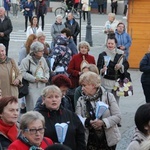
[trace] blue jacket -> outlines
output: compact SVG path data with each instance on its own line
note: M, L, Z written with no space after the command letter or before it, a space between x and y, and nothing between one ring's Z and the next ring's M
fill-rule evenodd
M23 7L25 11L24 12L24 16L32 17L33 15L34 5L32 1L29 3L27 2L29 1L26 1ZM28 11L26 11L26 7L27 8L31 9Z
M140 66L139 67L141 72L143 72L142 76L141 77L141 82L145 84L150 84L150 53L149 53L145 54L145 55L142 59L140 63Z
M115 36L117 40L117 47L121 46L125 46L125 52L124 50L126 58L128 58L129 52L129 47L131 46L132 42L130 35L124 31L122 34L119 34L117 30L115 32Z

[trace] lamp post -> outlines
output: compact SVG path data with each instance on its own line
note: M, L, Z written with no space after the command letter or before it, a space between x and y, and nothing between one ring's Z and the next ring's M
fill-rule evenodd
M80 29L79 38L79 42L81 42L81 8L82 10L81 5L81 0L80 1L79 5L80 9L80 16L79 23Z
M92 36L92 32L91 19L91 11L90 13L91 9L91 3L90 6L89 4L90 8L88 12L88 18L86 28L86 34L85 41L86 41L91 45L89 46L93 46Z

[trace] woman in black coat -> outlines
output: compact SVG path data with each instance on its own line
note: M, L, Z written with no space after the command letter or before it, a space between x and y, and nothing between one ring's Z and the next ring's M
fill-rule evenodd
M45 120L45 125L46 129L45 132L45 136L51 138L54 143L59 143L56 132L55 128L55 124L58 123L66 123L68 124L68 128L65 139L63 143L63 144L68 146L69 147L73 150L86 150L85 141L84 128L80 120L76 114L64 108L60 105L61 103L62 93L58 87L54 85L52 85L44 88L42 92L43 105L39 106L41 107L37 110L44 116Z

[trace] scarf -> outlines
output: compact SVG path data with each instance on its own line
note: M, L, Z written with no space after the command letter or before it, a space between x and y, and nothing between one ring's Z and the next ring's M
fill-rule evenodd
M6 55L5 59L1 60L3 59L0 59L0 64L5 63L5 61L9 60L8 59Z
M102 91L100 87L99 87L95 94L91 96L86 95L82 96L85 98L82 98L86 101L93 101L97 102L99 99L99 97L100 99L102 95Z
M0 119L0 132L1 132L8 137L9 140L13 142L14 141L16 140L18 135L18 131L16 125L17 124L12 125L12 126L5 123Z

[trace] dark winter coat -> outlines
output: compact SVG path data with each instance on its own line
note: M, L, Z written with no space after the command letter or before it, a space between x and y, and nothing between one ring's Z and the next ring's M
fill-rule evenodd
M141 82L145 84L150 84L150 53L149 53L145 54L145 55L142 59L140 63L140 66L139 67L141 72L143 72L142 76L141 77Z
M85 141L84 128L80 120L76 114L62 107L59 108L59 110L55 110L51 111L45 107L45 105L38 108L38 111L44 116L45 120L45 128L46 126L45 136L51 138L54 143L59 143L58 140L55 128L55 124L58 123L68 123L68 129L65 140L63 144L68 146L73 150L85 150Z
M24 11L25 9L24 14L24 16L32 17L33 15L34 6L33 2L28 3L27 1L26 1L23 7ZM28 11L25 10L27 8L31 9Z
M47 12L47 6L45 2L46 1L41 1L43 2L38 2L37 5L36 10L36 14L37 16L46 14Z
M8 149L8 146L13 142L9 140L8 137L7 137L1 133L0 134L0 150L5 150L7 147Z
M9 41L10 37L10 33L12 32L13 28L11 21L6 15L4 19L0 24L0 32L3 32L4 33L4 37L1 37L0 35L0 40L4 40Z
M67 19L65 23L64 23L66 28L69 28L71 32L71 36L74 38L76 38L80 32L80 28L78 22L75 21L75 19L73 19L73 24L71 25L69 20Z

